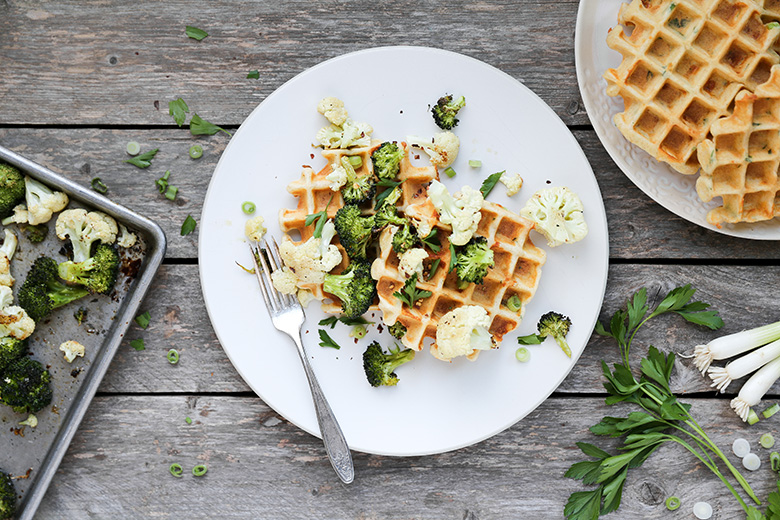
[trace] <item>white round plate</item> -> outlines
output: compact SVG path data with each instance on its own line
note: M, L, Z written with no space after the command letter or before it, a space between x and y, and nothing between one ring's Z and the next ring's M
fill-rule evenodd
M319 347L318 321L325 317L315 301L307 307L303 340L318 378L353 451L403 456L437 453L467 446L505 430L537 407L556 388L572 368L588 340L600 310L607 276L608 244L606 219L600 192L591 169L575 138L547 105L512 77L475 59L437 49L413 47L387 47L366 50L331 59L300 74L274 92L253 111L233 137L217 165L206 196L200 227L199 262L203 294L214 329L229 358L249 386L270 406L289 421L315 435L319 433L307 382L292 341L272 327L255 279L235 265L252 265L244 234L243 201L252 200L266 220L270 235L281 238L277 217L280 209L297 205L285 186L299 177L302 164L319 170L326 163L313 145L316 131L327 122L315 109L321 98L332 95L344 100L351 118L372 124L376 139L403 140L408 135L433 135L437 130L428 108L444 93L464 94L468 103L455 130L461 140L460 154L454 166L458 176L442 180L454 193L465 183L477 188L489 174L504 169L522 174L526 182L518 195L508 199L504 186L499 183L487 199L518 211L535 190L551 185L567 185L581 196L591 233L582 242L552 249L534 232L535 242L549 251L538 292L527 308L525 320L514 334L507 335L500 349L483 352L474 363L462 358L449 363L439 361L425 350L397 371L400 381L396 387L370 388L362 370L362 352L374 338L386 348L394 344L388 333L375 330L359 342L348 336L350 328L341 324L327 330L342 349ZM574 356L569 360L552 340L533 347L530 363L515 361L516 336L534 333L539 316L552 309L570 316L574 324L568 337ZM469 168L468 159L482 160L482 168Z
M757 223L724 224L719 228L707 222L706 218L708 211L721 204L719 197L708 203L701 202L695 190L696 175L683 175L657 160L624 138L613 122L614 115L623 111L623 102L620 97L614 98L606 95L606 82L602 76L608 68L616 68L621 63L621 55L607 46L606 39L608 30L617 25L618 10L623 0L581 0L575 29L575 61L580 92L587 112L597 134L605 148L617 165L633 183L664 208L693 223L724 234L749 239L780 240L780 227L776 219Z

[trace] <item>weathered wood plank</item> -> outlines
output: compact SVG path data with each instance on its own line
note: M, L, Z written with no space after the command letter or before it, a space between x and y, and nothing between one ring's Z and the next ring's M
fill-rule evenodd
M162 269L143 307L149 310L152 320L147 331L132 326L101 387L102 392L123 393L210 392L240 392L249 390L230 363L211 328L200 291L196 265L166 265ZM718 335L764 324L780 317L767 311L776 305L775 289L780 275L780 267L662 266L612 265L601 320L608 320L614 311L625 304L627 297L642 286L648 287L651 301L676 286L689 283L700 289L696 296L719 310L726 324L721 332L714 332L688 324L676 316L663 317L651 321L636 337L633 352L637 356L645 352L650 344L667 351L690 352L695 345L705 343ZM582 356L569 376L558 389L559 393L603 393L600 360L618 362L619 353L613 341L594 335ZM679 392L711 392L707 382L693 367L691 360L678 360L675 390ZM170 347L181 351L181 362L173 368L164 356ZM137 352L129 346L129 341L141 336L146 342L146 351ZM514 348L511 334L502 348ZM741 386L733 383L729 396ZM773 390L772 395L780 394L779 384ZM532 323L538 316L526 316Z
M185 237L180 236L181 224L189 213L199 219L207 187L217 162L228 141L225 134L195 138L187 130L15 129L0 129L0 143L87 186L93 177L99 176L109 185L111 198L157 221L164 229L169 240L168 258L195 258L197 254L197 232ZM736 260L751 259L772 260L780 257L780 242L743 240L723 235L698 227L662 208L631 183L612 162L593 131L576 131L575 135L590 161L602 191L608 219L611 258L624 260L667 259L721 259ZM122 162L126 159L125 146L129 140L139 141L143 151L158 147L160 151L150 167L143 170ZM177 200L171 203L157 192L153 182L167 170L171 171L171 182L180 188ZM190 145L197 142L204 147L204 156L198 160L191 160L187 154ZM298 174L299 161L291 160L290 181ZM517 197L528 196L523 191Z
M524 420L494 437L469 448L434 456L399 459L355 453L356 481L350 486L340 484L326 458L320 441L281 419L258 399L226 397L114 396L95 400L44 500L38 519L134 518L193 518L432 519L546 519L561 518L563 505L571 492L587 489L578 482L562 477L567 467L583 458L574 443L586 440L608 448L609 442L591 435L586 429L606 414L625 413L626 409L606 408L598 398L551 398ZM710 501L720 519L744 519L744 514L722 483L687 452L677 445L661 447L642 467L629 473L621 508L614 518L690 519L692 504L700 500ZM758 431L738 424L722 402L696 398L693 409L715 442L730 454L730 443L738 436L745 436L767 466L769 452L757 446ZM758 496L764 498L776 485L773 471L744 472ZM662 503L669 495L679 496L684 505L672 514ZM199 479L188 474L193 465L207 463L208 475ZM167 472L171 463L181 463L186 475L178 480ZM760 430L778 433L777 421L767 421ZM186 425L184 417L193 417L193 425Z
M520 4L503 0L487 2L330 2L314 5L309 2L262 2L250 1L198 3L197 7L185 0L160 3L152 0L130 3L115 1L80 2L78 9L58 2L9 1L0 3L0 55L4 67L0 80L0 124L172 124L167 112L167 101L182 95L201 116L223 126L239 124L259 102L293 76L328 58L370 47L409 44L443 48L475 57L503 70L539 94L569 124L586 124L587 117L581 103L575 75L573 41L577 1L534 0ZM184 32L185 25L196 25L211 34L202 41L188 40ZM261 79L246 79L247 71L257 69ZM388 64L389 73L399 64Z

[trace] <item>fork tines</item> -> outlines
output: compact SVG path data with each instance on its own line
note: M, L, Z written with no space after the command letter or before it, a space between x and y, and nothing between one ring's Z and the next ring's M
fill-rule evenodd
M294 296L278 292L273 285L271 277L271 273L283 266L276 241L272 238L271 244L264 240L260 243L253 242L249 244L256 275L266 304L270 312L277 312L295 304L296 300Z

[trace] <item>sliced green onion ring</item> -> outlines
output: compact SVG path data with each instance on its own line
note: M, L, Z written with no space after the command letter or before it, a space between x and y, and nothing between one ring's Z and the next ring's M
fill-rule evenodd
M762 412L763 418L767 419L771 417L777 413L780 409L780 404L776 403L771 406Z
M666 499L665 503L666 507L669 511L673 511L679 508L681 504L681 502L679 498L675 496L671 496Z
M255 212L256 206L253 202L249 201L247 201L242 204L242 211L246 214L251 214Z
M770 453L770 464L773 471L780 471L780 453L779 453L775 451Z
M365 325L358 324L360 325L355 325L349 335L354 338L361 339L365 337L368 331Z
M479 168L483 165L482 164L481 160L469 160L468 163L470 167L475 168Z
M188 424L192 424L192 419L188 416L186 417L185 418L185 422Z
M757 423L760 420L757 413L752 409L750 409L750 410L747 421L749 425L753 425Z
M170 349L167 354L167 357L168 361L172 364L177 364L179 361L180 356L179 355L178 351L175 349Z
M203 154L203 150L202 146L196 144L196 145L191 146L189 149L189 155L192 159L196 159L200 158Z
M516 350L515 356L518 361L524 363L529 361L531 356L529 349L525 347L521 347Z
M100 177L94 177L91 182L91 188L97 192L103 194L107 193L109 187L102 181Z
M348 156L347 158L349 162L353 167L354 168L359 168L362 166L363 162L362 157L355 155L353 156Z
M522 307L522 302L517 294L514 294L507 300L506 305L509 310L513 312L519 312Z
M456 175L456 171L451 167L447 167L444 171L445 174L450 178L454 178Z
M139 143L135 141L131 141L127 143L126 147L126 151L129 155L134 156L138 155L140 152L141 147Z
M183 473L183 469L181 465L177 463L175 463L170 465L169 470L172 476L179 478L181 478Z
M195 465L192 470L192 474L197 477L201 477L207 473L208 469L206 465Z
M775 443L775 439L771 433L766 433L761 436L759 441L762 447L766 449L769 449L773 447Z

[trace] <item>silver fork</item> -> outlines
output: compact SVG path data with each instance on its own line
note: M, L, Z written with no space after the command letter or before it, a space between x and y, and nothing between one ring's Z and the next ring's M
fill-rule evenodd
M296 346L306 374L312 395L319 427L330 462L341 480L348 484L354 480L354 469L351 454L341 429L328 403L309 362L301 338L301 327L304 321L304 310L295 296L279 293L272 284L270 273L282 266L277 243L273 238L271 246L264 240L262 244L249 243L255 270L268 311L275 327L290 336Z

